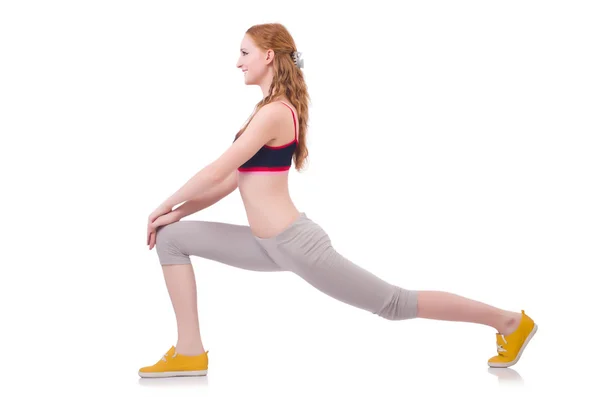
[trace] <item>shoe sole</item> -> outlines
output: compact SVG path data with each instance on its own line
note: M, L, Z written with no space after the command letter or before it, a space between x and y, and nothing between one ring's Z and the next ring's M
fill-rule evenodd
M521 348L515 359L513 361L505 363L492 363L488 362L489 367L496 368L506 368L511 366L517 363L526 347L529 342L535 334L536 333L538 328L537 324L534 324L534 326L532 330L526 339Z
M207 376L207 370L199 370L197 371L180 371L158 372L139 372L139 376L143 378L154 378L177 377L200 376Z

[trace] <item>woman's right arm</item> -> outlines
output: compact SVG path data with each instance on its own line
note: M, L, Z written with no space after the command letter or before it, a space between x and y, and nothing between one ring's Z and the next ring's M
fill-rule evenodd
M176 209L172 212L177 213L177 218L180 219L190 215L213 205L237 189L238 185L237 170L233 172L224 180L218 185L195 198L187 201Z

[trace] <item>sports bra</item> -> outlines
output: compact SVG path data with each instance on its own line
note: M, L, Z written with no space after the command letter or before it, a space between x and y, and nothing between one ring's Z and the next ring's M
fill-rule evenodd
M279 146L264 145L248 160L244 164L238 168L239 172L265 171L267 172L284 171L290 169L293 155L298 144L297 135L297 124L295 115L291 107L285 103L280 101L282 103L288 107L292 113L294 124L294 131L295 135L294 140L286 144Z

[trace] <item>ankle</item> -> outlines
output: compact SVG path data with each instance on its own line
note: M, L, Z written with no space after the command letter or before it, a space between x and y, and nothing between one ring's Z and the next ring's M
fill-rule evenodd
M201 342L194 342L190 343L186 342L182 343L183 342L178 342L175 347L177 354L188 356L195 356L203 354L205 350Z
M512 334L518 327L520 323L521 317L521 313L511 312L506 312L501 315L501 320L498 327L496 327L498 332L506 336Z

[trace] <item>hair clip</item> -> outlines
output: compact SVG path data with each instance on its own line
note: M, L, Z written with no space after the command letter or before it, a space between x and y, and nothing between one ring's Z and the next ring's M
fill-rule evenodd
M303 68L304 64L304 60L301 58L302 54L301 52L295 51L292 53L292 57L294 61L294 62L299 68Z

